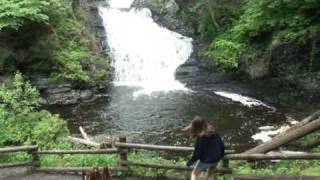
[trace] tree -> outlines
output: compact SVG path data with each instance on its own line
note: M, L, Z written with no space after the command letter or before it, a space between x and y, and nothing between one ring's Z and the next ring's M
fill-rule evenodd
M49 18L47 14L46 14L50 6L53 1L51 0L50 1L44 0L0 0L0 30L4 29L5 28L9 28L17 30L27 22L30 21L40 23L44 23L48 22Z

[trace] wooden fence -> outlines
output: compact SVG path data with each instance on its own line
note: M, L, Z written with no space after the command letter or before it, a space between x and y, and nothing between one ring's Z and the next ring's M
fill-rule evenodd
M0 150L0 154L6 153L27 152L32 156L32 160L29 162L21 162L6 164L0 164L0 168L6 168L24 166L30 166L34 170L44 172L81 172L93 169L95 167L41 167L40 160L40 156L49 155L79 154L119 154L119 167L112 167L109 169L116 171L121 171L127 173L129 167L139 167L154 168L165 169L186 170L190 170L190 168L185 166L173 164L157 164L137 162L128 160L127 156L130 150L135 149L141 149L153 151L178 152L184 152L191 153L194 149L191 147L165 146L156 145L140 144L127 143L125 137L121 137L118 142L115 143L115 148L103 149L81 150L39 150L37 145L15 147L1 148ZM217 169L216 172L223 173L233 173L229 167L229 161L232 160L298 160L304 159L305 160L313 160L320 159L320 153L287 154L275 154L271 155L265 154L233 154L236 153L232 150L226 150L226 155L223 160L222 167Z

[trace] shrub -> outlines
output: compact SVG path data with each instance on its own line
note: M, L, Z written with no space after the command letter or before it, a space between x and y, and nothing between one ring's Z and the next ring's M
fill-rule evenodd
M29 82L24 81L20 73L17 73L14 78L13 82L13 86L5 85L3 84L0 90L0 131L1 129L0 138L0 145L21 145L27 143L29 143L34 140L42 147L50 148L65 144L65 139L68 133L66 123L56 115L52 115L46 111L38 111L39 105L38 101L39 99L39 93L35 88L31 86Z

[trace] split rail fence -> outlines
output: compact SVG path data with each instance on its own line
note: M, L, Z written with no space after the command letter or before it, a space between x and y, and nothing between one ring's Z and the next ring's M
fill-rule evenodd
M171 164L155 164L129 161L127 157L130 150L135 149L141 149L153 151L178 152L192 153L194 149L191 147L168 146L126 143L126 137L120 137L118 142L115 143L115 148L102 149L82 150L40 150L37 145L13 147L0 148L0 154L8 153L25 152L29 153L32 157L32 160L28 162L20 162L5 164L0 164L0 168L6 168L19 167L23 166L31 167L32 170L40 172L82 172L91 170L96 167L41 167L40 160L40 156L50 155L81 154L118 154L119 162L117 167L111 167L110 169L114 171L121 171L127 173L129 167L137 167L154 168L163 169L186 170L190 170L190 167L179 165ZM276 154L272 155L266 154L237 154L232 150L226 150L226 155L223 160L222 167L216 170L217 173L228 174L233 173L229 166L229 161L248 160L253 160L257 161L264 160L320 160L320 153L287 154Z

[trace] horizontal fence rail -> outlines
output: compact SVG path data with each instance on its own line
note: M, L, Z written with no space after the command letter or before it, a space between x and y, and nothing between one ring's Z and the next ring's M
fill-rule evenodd
M113 154L118 153L118 149L114 148L109 148L111 149L105 149L89 150L44 150L37 152L37 154L42 155L49 155L66 154Z
M17 167L32 166L33 165L32 162L25 161L27 162L20 162L12 163L0 164L0 168L8 168Z
M71 172L76 172L91 171L97 169L102 169L105 167L46 167L44 168L36 168L35 171L40 172L48 173L61 172L59 173L64 172L66 173ZM113 167L108 167L110 170L115 171L127 171L127 168Z
M230 154L225 156L224 159L231 160L316 160L320 159L320 153L303 153L299 154Z
M146 163L142 163L127 161L121 161L121 163L130 166L134 166L141 167L152 168L167 169L184 170L192 170L192 167L189 167L181 165L170 165L158 164ZM225 168L219 168L215 169L215 172L220 173L229 173L233 172L229 169Z
M168 151L186 152L193 152L195 148L191 147L173 146L155 145L144 144L126 143L118 143L118 142L114 144L117 147L131 149L140 149L151 150ZM235 151L233 150L225 150L225 153L228 154L235 153Z
M34 145L30 146L22 146L12 147L0 148L0 154L2 153L6 153L21 152L25 152L35 150L39 149L38 148L38 146L37 145Z

